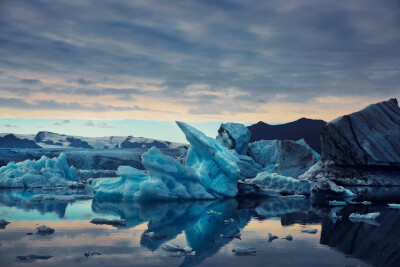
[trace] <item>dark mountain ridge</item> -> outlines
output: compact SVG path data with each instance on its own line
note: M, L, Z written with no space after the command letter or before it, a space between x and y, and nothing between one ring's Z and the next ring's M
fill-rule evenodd
M265 123L261 121L253 125L247 127L251 132L251 137L250 142L262 140L271 140L275 139L282 140L291 140L296 141L303 138L313 149L319 153L321 152L320 132L320 128L328 123L322 120L316 120L305 118L301 118L301 119L291 122L283 124L273 125Z

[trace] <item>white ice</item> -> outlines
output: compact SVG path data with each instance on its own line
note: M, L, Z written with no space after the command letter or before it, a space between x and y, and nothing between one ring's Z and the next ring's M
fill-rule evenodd
M67 160L65 153L60 153L59 157L51 159L45 156L36 161L32 160L28 160L17 163L12 162L7 165L0 168L0 187L9 187L18 188L54 186L69 186L77 184L77 177L75 167L68 167Z
M342 201L332 200L334 201L329 201L329 205L334 206L345 206L347 203L343 201Z
M355 213L351 213L349 217L350 220L354 222L359 222L375 220L379 215L380 217L380 212L377 212L373 213L361 214Z
M400 209L400 204L396 204L392 203L387 205L390 207L388 208L396 209Z

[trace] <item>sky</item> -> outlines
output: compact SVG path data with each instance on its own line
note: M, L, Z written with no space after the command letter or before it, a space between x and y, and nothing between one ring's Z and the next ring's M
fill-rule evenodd
M138 134L150 137L162 137L173 142L182 139L174 136L179 130L172 122L179 120L197 125L199 129L215 133L220 122L234 121L249 124L261 121L272 123L288 122L304 117L329 121L339 116L359 110L369 104L400 96L400 0L343 0L242 0L143 1L67 0L1 0L0 5L0 132L35 133L40 130L50 130L62 133L90 136ZM176 129L169 134L169 127Z

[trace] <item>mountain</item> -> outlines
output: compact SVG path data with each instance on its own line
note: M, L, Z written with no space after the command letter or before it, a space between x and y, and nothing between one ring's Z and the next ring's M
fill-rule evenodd
M150 148L154 146L158 148L176 148L185 144L175 143L167 141L151 139L142 137L122 136L94 137L87 137L73 136L44 131L39 131L36 135L0 134L0 148L70 148L93 149L114 149L137 148Z
M6 134L8 135L0 136L0 148L41 148L32 140L25 139L23 138L19 138L17 137L13 134Z
M281 140L291 140L296 141L303 138L313 149L319 153L321 152L320 133L320 127L326 125L326 122L322 120L316 120L304 118L299 119L299 120L283 124L276 125L272 125L265 123L261 121L256 124L247 127L251 132L251 137L250 142L262 140L272 140L276 139Z

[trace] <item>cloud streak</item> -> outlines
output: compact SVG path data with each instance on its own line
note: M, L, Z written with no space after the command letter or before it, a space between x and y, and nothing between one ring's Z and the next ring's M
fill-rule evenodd
M327 1L299 0L203 1L177 1L172 5L163 1L134 2L130 1L30 1L4 2L0 11L0 58L2 81L0 80L1 108L9 110L71 110L93 112L107 112L116 116L134 111L149 115L155 109L187 116L194 121L203 116L231 119L239 115L256 114L273 118L274 114L270 107L280 104L287 107L304 103L316 110L321 108L317 99L333 97L357 99L362 96L372 101L400 96L400 29L399 2L394 0L379 2L373 0ZM89 10L83 16L82 10ZM337 106L337 115L341 114Z

